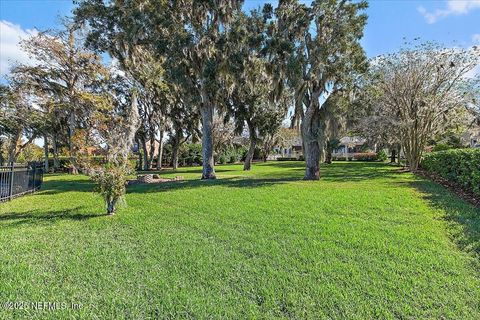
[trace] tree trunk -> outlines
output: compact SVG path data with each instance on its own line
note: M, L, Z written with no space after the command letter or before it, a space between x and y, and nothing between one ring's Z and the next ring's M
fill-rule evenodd
M53 162L53 166L55 171L59 169L60 165L58 149L58 145L57 136L58 135L54 134L52 142L53 152L53 157L54 155Z
M332 150L331 148L327 148L326 150L325 163L327 164L331 164L332 162Z
M73 143L73 140L75 128L75 115L73 111L70 114L70 115L68 123L69 127L68 134L68 144L70 161L71 171L70 173L75 175L78 174L78 170L76 160Z
M44 135L44 166L45 172L48 172L49 170L49 148L48 139L47 135Z
M176 141L172 147L172 166L173 170L177 170L178 166L178 161L179 145L179 141Z
M148 153L147 146L145 138L142 138L141 141L141 143L143 151L143 162L142 160L143 166L143 171L148 171L149 169L148 157Z
M152 134L149 140L149 146L150 146L149 150L150 150L148 158L148 170L151 170L153 167L153 161L155 154L155 138Z
M391 161L389 162L393 163L396 163L396 147L393 147L391 150L391 155L390 159Z
M216 179L214 167L213 135L212 133L213 127L213 118L214 110L213 106L209 105L203 105L201 109L202 123L202 150L203 162L202 179Z
M244 163L244 167L243 170L246 171L251 170L251 165L253 158L256 145L256 141L257 139L255 131L252 124L248 121L249 128L250 134L250 144L249 149L246 155Z
M10 141L10 144L8 150L8 161L7 159L8 164L14 163L16 160L17 154L16 150L19 143L19 141L21 138L21 131L17 131Z
M312 105L307 110L301 125L302 138L306 168L304 180L319 180L320 175L319 171L320 155L319 132L320 131L319 124L320 120L318 106L312 99Z
M110 215L114 215L116 210L116 202L118 201L112 200L111 200L107 202L107 213Z
M140 147L141 144L140 139L137 139L138 151L138 165L137 170L142 170L143 168L142 152L139 150L141 150Z
M159 148L157 156L157 163L156 168L157 170L161 170L162 168L163 150L164 145L163 144L163 137L164 133L163 130L160 130L159 144Z

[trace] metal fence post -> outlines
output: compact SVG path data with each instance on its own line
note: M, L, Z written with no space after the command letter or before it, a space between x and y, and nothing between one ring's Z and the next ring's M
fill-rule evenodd
M11 168L10 178L9 189L9 200L13 199L12 198L13 192L13 186L14 170L14 164L12 161Z

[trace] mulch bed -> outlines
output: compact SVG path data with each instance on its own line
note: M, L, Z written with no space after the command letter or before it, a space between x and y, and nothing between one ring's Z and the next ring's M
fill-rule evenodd
M436 174L428 172L424 170L419 170L415 173L420 176L431 180L445 187L451 191L464 200L479 208L480 208L480 196L476 195L471 191L464 188L458 184L450 181Z

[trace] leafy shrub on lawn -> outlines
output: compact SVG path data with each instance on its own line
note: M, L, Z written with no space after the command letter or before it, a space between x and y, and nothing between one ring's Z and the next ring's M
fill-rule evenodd
M383 161L387 160L388 156L384 149L380 150L377 154L377 156L378 160Z
M459 184L465 188L473 191L475 194L480 195L480 149L453 149L449 150L429 153L424 155L421 165L425 170L439 175L448 180Z

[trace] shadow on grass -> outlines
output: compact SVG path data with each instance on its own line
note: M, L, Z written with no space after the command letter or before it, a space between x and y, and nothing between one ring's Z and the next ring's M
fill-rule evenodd
M106 214L102 214L98 213L97 214L87 213L82 212L82 208L80 207L70 209L46 211L44 210L31 210L24 212L14 213L0 214L0 224L6 222L8 227L16 227L22 225L29 224L33 224L37 225L43 223L52 223L61 220L67 220L80 221L98 217L106 216Z
M166 192L176 190L182 190L216 186L223 186L231 188L255 188L264 187L275 184L281 184L293 181L299 181L299 179L294 177L288 178L253 178L231 177L213 180L187 180L167 182L156 184L138 184L127 187L127 193L139 193L162 192Z
M170 174L177 173L175 174L188 173L195 173L200 175L201 177L202 171L202 167L200 166L195 166L193 167L181 167L175 170L171 168L165 168L161 170L150 170L148 171L140 170L135 173L139 174ZM216 165L215 168L215 172L218 173L230 172L239 171L235 169L230 169L222 168L223 165ZM231 164L234 165L244 165L242 164ZM196 169L191 169L194 168Z
M60 179L51 179L51 177L56 177L49 175L50 179L48 181L44 181L39 191L34 194L37 196L44 196L53 195L65 192L93 192L94 188L93 182L89 180L80 180L77 178L73 177L70 179L66 179L66 175L59 175Z
M392 179L399 178L400 176L399 172L393 168L382 163L372 162L346 162L342 163L336 163L321 166L320 173L321 179L326 181L345 182L355 182L376 179L386 179L384 178Z
M455 242L464 251L474 254L480 263L480 209L473 206L460 198L442 186L437 183L423 179L405 183L423 193L423 198L429 202L432 207L442 210L445 214L444 220L451 222L460 227L453 226L451 231Z
M224 177L208 181L200 180L201 167L184 168L174 171L170 169L162 170L160 174L199 174L198 179L194 179L156 184L144 184L132 185L127 188L127 193L158 192L182 189L191 189L209 186L222 186L234 188L256 188L265 187L274 184L281 184L293 181L302 181L304 171L304 162L298 161L286 162L274 161L263 163L255 163L252 172L242 172L241 164L237 164L238 168L220 166L216 168L216 173L239 172L238 176ZM344 163L334 163L330 165L321 165L321 181L347 183L376 179L393 179L400 176L394 169L382 163L356 162L348 162ZM46 196L58 194L64 192L92 192L94 187L89 179L81 180L74 176L70 178L65 175L60 175L45 182L40 191L35 194L39 196ZM155 173L154 170L148 173Z

